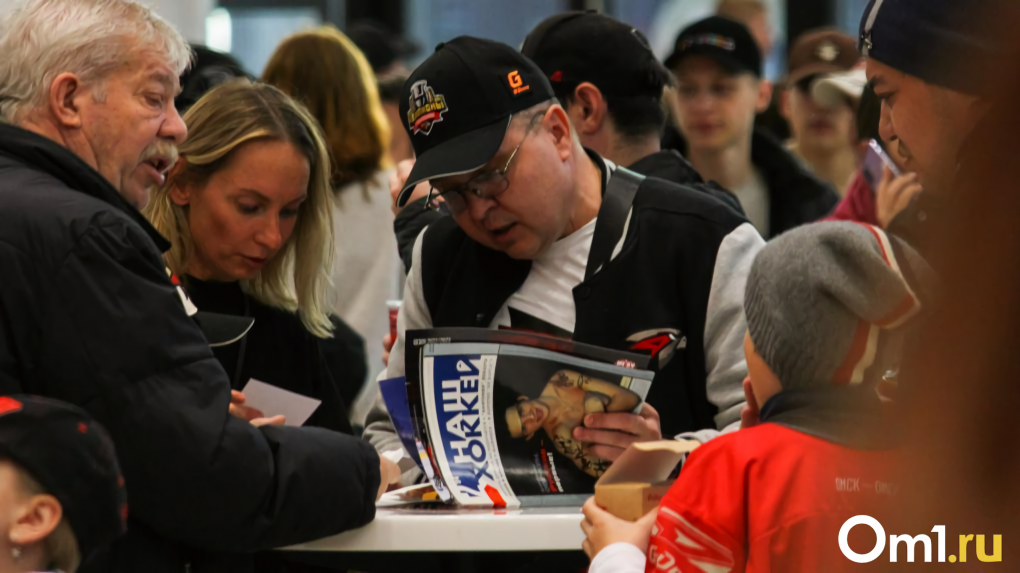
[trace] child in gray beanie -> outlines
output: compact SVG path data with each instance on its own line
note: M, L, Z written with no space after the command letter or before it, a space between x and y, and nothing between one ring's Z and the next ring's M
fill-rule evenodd
M712 440L693 452L656 513L630 525L590 504L585 505L587 542L593 557L591 573L644 571L647 563L683 571L700 569L707 562L724 571L841 571L855 565L840 546L862 557L875 547L875 535L869 527L850 527L841 535L844 524L855 516L868 515L882 521L898 488L889 471L893 443L884 427L884 408L878 392L886 372L896 368L903 330L930 300L934 276L929 267L909 246L874 226L848 222L810 224L784 234L767 244L754 261L746 285L745 306L748 328L745 345L749 376L744 385L748 403L741 430Z

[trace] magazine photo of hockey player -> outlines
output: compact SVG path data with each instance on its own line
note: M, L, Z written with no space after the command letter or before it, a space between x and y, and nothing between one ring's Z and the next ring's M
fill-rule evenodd
M589 452L588 445L576 440L573 436L573 430L583 424L584 417L591 413L616 412L628 412L634 410L641 402L640 397L626 388L570 370L560 370L553 375L537 398L521 396L518 402L505 410L505 418L512 438L531 440L538 431L543 431L552 442L557 452L568 458L580 469L592 477L600 477L609 465Z

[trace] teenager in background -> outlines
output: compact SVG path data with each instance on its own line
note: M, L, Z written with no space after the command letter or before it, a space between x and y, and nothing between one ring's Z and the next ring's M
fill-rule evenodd
M860 57L853 38L833 30L819 30L803 34L795 43L789 58L789 72L780 95L782 113L791 126L792 135L787 146L811 172L834 187L843 195L857 166L857 134L854 128L854 115L858 98L833 98L822 105L813 96L813 87L816 82L834 74L848 72L858 64Z
M678 36L675 52L665 61L677 78L676 117L688 147L682 151L705 180L716 182L738 198L748 218L765 238L826 216L838 202L839 197L831 187L807 172L791 154L774 137L754 128L755 114L765 109L770 99L771 85L763 76L761 54L752 36L743 25L723 17L712 17L691 25Z

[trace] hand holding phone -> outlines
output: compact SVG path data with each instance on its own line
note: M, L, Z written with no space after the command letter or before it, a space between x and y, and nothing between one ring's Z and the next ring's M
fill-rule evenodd
M895 217L910 205L914 198L923 190L916 173L909 173L905 175L896 176L890 168L884 167L882 177L876 189L875 205L876 217L880 226L885 230Z

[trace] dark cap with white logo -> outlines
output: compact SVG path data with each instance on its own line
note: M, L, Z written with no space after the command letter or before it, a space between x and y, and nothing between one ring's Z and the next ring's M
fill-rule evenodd
M405 205L415 185L426 180L467 173L481 168L495 156L501 146L513 114L554 98L554 93L546 77L533 62L511 47L498 42L465 36L437 45L436 51L414 71L404 86L399 116L405 123L417 157L415 164L397 201L398 206Z
M713 60L728 71L735 74L750 72L760 78L763 74L763 65L761 52L751 33L743 24L724 17L714 16L697 22L684 29L677 38L674 52L665 61L665 65L673 70L685 59L691 56L704 56Z
M932 84L964 93L985 95L993 89L1000 74L1011 42L1010 24L1017 20L1019 3L1009 0L871 0L864 12L859 29L859 49L863 55Z

